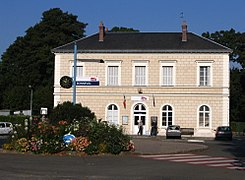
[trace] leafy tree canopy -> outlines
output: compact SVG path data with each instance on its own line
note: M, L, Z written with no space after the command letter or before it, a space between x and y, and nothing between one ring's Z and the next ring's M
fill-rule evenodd
M243 68L245 67L245 61L244 63L245 55L245 33L236 32L234 29L231 29L227 31L222 30L220 31L216 31L215 33L211 33L211 34L208 32L202 34L202 36L203 36L219 43L232 49L233 51L230 56L230 59L231 61L240 63Z
M0 62L0 92L1 90L0 99L0 108L22 109L29 109L29 92L28 85L32 85L34 88L34 95L33 102L34 108L39 109L40 104L36 102L41 102L42 106L52 108L53 106L53 95L54 60L54 55L51 51L52 48L65 44L74 40L78 37L84 37L86 24L78 21L76 16L63 12L58 7L44 12L40 22L26 30L26 35L17 38L14 43L10 46L2 56L2 62Z
M233 68L231 71L230 76L230 120L233 121L245 121L244 119L245 111L245 68L244 70L245 64L245 33L236 32L233 28L228 31L223 30L212 33L207 32L202 34L205 37L215 41L232 49L233 51L230 56L230 60L237 63L241 64L242 68L242 69Z

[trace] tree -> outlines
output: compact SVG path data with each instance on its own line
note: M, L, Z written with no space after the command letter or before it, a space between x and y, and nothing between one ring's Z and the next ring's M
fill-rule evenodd
M240 99L241 101L242 92L242 88L240 80L241 80L241 74L240 70L236 69L235 69L231 71L230 76L231 77L230 82L230 94L231 92L230 100L230 119L233 121L240 121L241 113L241 109L242 105Z
M22 37L18 37L15 41L6 51L2 56L2 62L0 62L0 92L1 90L0 99L0 109L3 108L15 110L18 109L29 109L30 91L27 86L30 85L34 88L33 109L40 109L40 107L44 107L53 108L53 90L54 68L54 54L52 54L51 49L75 40L78 37L84 37L86 24L78 21L76 16L63 12L58 7L44 12L41 21L32 27L28 28L25 35Z
M233 28L228 31L216 31L215 33L211 33L207 32L202 34L203 36L219 43L228 47L232 49L233 51L230 55L230 61L236 62L242 65L242 69L235 68L231 69L230 78L230 120L233 121L245 121L244 117L245 115L245 68L244 70L245 64L244 60L245 58L245 33L236 32Z
M139 32L139 30L136 30L132 28L120 27L114 26L116 27L114 27L109 31L112 32Z
M233 51L230 56L230 60L234 62L240 63L243 68L245 67L245 61L244 63L245 55L245 33L236 32L234 29L230 29L229 31L225 31L223 30L214 32L216 33L208 33L210 32L203 33L202 36L203 36L219 43L232 49Z

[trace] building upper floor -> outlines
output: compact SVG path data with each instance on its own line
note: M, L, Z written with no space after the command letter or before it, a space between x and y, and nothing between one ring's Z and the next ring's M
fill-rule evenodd
M77 86L116 87L187 87L191 88L208 87L214 87L229 88L229 57L230 49L217 43L204 38L192 33L187 32L187 24L183 23L182 28L182 32L178 33L131 33L106 32L102 23L99 25L99 33L92 35L53 49L55 56L55 86L58 86L60 78L65 75L72 77L76 76Z

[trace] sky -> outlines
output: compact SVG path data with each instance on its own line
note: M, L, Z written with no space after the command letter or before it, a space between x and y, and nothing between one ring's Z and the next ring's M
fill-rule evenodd
M98 27L100 22L103 21L104 25L110 29L115 26L133 28L141 31L142 32L181 32L181 23L184 19L188 25L188 31L193 32L200 35L204 32L213 32L223 30L229 30L232 28L240 32L245 32L245 13L244 9L245 5L245 0L236 0L232 1L226 0L146 0L1 0L0 5L0 56L15 41L17 37L25 35L25 31L32 26L40 22L42 17L42 13L52 8L59 8L64 12L78 16L78 21L89 24L85 29L87 37L88 36L98 32ZM184 17L181 18L182 11Z

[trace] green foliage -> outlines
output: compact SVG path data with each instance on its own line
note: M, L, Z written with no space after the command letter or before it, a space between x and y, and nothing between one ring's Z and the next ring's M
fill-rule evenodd
M241 97L243 96L241 82L240 84L241 75L241 71L237 69L235 69L231 71L230 78L230 91L231 95L230 102L230 120L233 121L240 121L241 117L241 113L242 113L241 109L244 105L245 108L245 104L242 104Z
M91 120L95 119L95 115L90 109L86 107L82 107L81 104L76 104L75 106L74 104L68 101L67 102L63 102L63 103L56 106L52 111L49 117L50 121L52 124L56 124L61 120L65 120L69 123L68 124L72 123L76 121L80 122L84 124L88 124Z
M126 150L128 144L130 140L129 136L124 134L123 131L122 127L118 127L114 125L109 125L106 123L94 123L91 128L88 135L89 140L92 142L85 151L86 153L91 154L105 153L118 154L123 151Z
M22 152L32 152L36 154L45 153L49 153L51 154L56 153L62 151L63 147L62 137L66 133L64 127L63 129L63 125L53 126L50 124L46 122L40 122L40 123L33 125L30 126L30 129L25 129L25 126L15 126L15 130L16 132L13 136L9 144L13 147L14 150Z
M230 55L230 61L236 62L240 64L242 67L242 69L235 68L231 69L230 78L230 120L233 121L239 122L240 121L245 121L244 117L245 115L245 71L244 69L245 65L244 61L245 57L245 33L236 32L233 28L228 31L224 31L224 30L215 32L210 34L209 32L203 33L203 36L210 39L215 41L232 49L233 51Z
M41 122L36 125L32 126L30 130L30 134L31 138L29 139L30 141L30 149L32 152L40 154L41 153L51 153L51 154L59 152L62 150L63 146L62 138L65 133L65 128L62 127L62 125L58 126L53 126L50 124L46 122Z
M110 125L103 123L92 121L87 125L87 135L85 136L81 135L81 128L84 128L83 124L78 122L72 123L70 124L66 121L60 121L55 125L50 124L45 121L30 126L30 129L25 129L25 126L15 126L15 134L12 136L7 144L3 146L6 150L14 150L22 152L32 152L36 154L41 154L46 153L51 154L58 153L64 151L71 151L82 152L86 153L90 155L103 153L118 154L123 151L128 150L128 147L130 140L129 136L124 134L122 128L114 125ZM69 133L74 134L76 138L68 145L64 144L63 140L63 136Z
M25 35L22 37L18 37L15 41L6 51L2 56L2 62L0 62L0 109L8 109L15 110L28 109L30 100L30 89L28 89L28 85L32 85L34 89L33 102L33 109L40 110L41 107L53 108L53 94L54 60L54 54L52 54L51 49L75 40L78 37L84 37L85 30L84 30L87 24L82 23L77 20L77 16L62 12L58 7L44 12L41 21L32 27L28 28Z
M29 119L29 116L20 115L16 116L18 115L11 115L9 116L0 116L0 122L10 122L14 125L15 124L19 124L24 125L24 121L25 119Z
M245 122L231 122L232 131L235 132L239 133L237 134L241 134L245 133Z
M245 57L245 45L244 47L245 39L245 33L236 32L234 29L230 29L229 31L225 31L223 30L214 32L216 33L208 33L210 32L203 33L202 36L203 36L219 43L232 49L233 51L230 56L230 60L233 61L237 62L241 64L244 69L245 65L244 61Z

